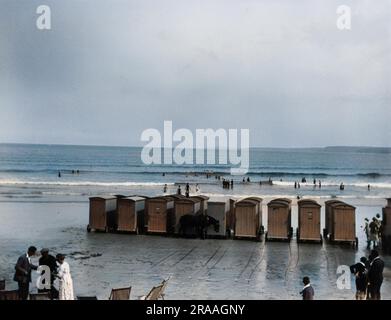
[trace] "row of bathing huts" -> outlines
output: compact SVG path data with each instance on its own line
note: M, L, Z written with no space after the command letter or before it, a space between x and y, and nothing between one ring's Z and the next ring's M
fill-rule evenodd
M87 230L110 232L146 234L179 235L180 231L180 218L185 215L207 215L218 221L219 226L218 231L212 225L207 228L207 236L213 238L227 238L232 236L236 239L249 239L260 240L263 234L265 240L291 240L293 234L291 208L292 203L290 199L282 198L271 200L267 205L267 230L265 234L262 219L262 199L258 197L248 197L237 201L232 199L216 201L209 201L208 197L203 195L187 197L180 195L172 195L152 197L115 195L115 196L90 197L89 222ZM321 235L321 205L311 199L303 199L298 201L298 227L296 231L297 242L315 242L322 243L323 239L338 243L347 243L357 247L358 241L356 234L356 220L355 207L339 200L333 199L325 202L325 227ZM387 205L383 210L383 231L391 235L390 223L385 223L391 221L391 199L387 199Z

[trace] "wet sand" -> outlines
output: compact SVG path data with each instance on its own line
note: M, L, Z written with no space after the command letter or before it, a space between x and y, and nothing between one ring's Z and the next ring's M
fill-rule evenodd
M147 292L165 278L171 277L166 293L166 299L300 299L299 291L302 287L301 278L306 275L312 279L316 299L352 299L354 295L354 280L351 276L351 290L338 290L336 284L336 272L338 265L351 265L363 255L368 255L360 225L365 217L370 217L381 211L381 205L369 206L360 205L357 209L357 226L360 243L357 251L349 247L326 244L297 244L294 238L290 243L282 242L259 242L238 240L194 239L185 239L157 236L93 233L86 233L86 227L88 220L88 202L0 202L0 278L5 278L9 288L16 288L16 283L12 279L16 259L31 245L50 248L53 254L60 252L67 254L67 259L71 267L76 295L97 295L99 299L107 299L112 287L132 286L131 299L136 299ZM385 256L385 279L382 289L383 299L391 299L391 257ZM297 215L297 207L293 206L293 226L296 227ZM264 207L264 218L267 213Z

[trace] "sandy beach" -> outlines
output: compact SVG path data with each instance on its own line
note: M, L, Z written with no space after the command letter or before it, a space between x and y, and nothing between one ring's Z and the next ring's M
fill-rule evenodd
M294 238L290 243L280 242L259 242L239 240L195 239L185 239L157 236L95 233L86 233L88 221L88 200L82 197L71 199L27 199L15 202L4 200L0 201L0 218L2 222L0 226L0 277L6 279L7 287L16 288L16 283L12 281L14 265L18 256L24 252L29 245L35 245L39 248L48 246L53 253L65 253L70 264L76 295L95 295L100 299L107 299L112 288L132 285L131 300L143 295L165 278L171 277L166 292L166 299L300 299L301 280L304 275L310 276L316 292L316 299L354 299L354 288L353 276L350 290L338 290L336 284L337 276L336 272L338 265L351 265L363 255L368 256L364 234L360 229L361 223L365 217L371 217L382 209L382 201L356 201L357 209L357 234L359 238L359 247L357 251L349 247L327 244L297 244ZM390 266L391 260L390 256L385 256L385 279L382 289L382 298L391 300ZM293 228L297 227L297 207L295 202L292 209ZM32 285L31 292L37 290ZM322 225L324 212L322 207Z

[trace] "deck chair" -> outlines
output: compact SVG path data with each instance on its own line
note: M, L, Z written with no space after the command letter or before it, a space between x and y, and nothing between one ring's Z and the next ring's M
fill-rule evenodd
M129 300L130 298L131 287L127 287L123 288L120 288L112 289L109 299L110 300Z
M50 293L49 292L46 292L42 293L33 293L33 294L31 293L29 294L30 300L51 300L50 295Z
M163 280L161 284L157 286L152 288L151 290L147 295L140 298L142 300L157 300L161 298L163 301L164 299L164 292L166 288L169 278L167 280Z
M19 297L19 291L17 290L3 290L1 291L0 292L0 300L20 300Z
M5 280L3 279L1 280L0 281L0 290L5 290Z
M157 286L152 288L150 292L147 294L143 300L157 300L161 297L161 293L163 288L163 284L161 284Z

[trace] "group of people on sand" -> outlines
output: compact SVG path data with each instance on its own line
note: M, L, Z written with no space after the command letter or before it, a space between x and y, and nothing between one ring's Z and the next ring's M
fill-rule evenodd
M379 245L381 239L382 229L382 223L380 219L380 214L377 214L376 216L372 218L372 222L371 220L370 222L368 218L365 218L364 232L365 232L367 239L367 249L370 249L372 244L373 245L373 249L376 249Z
M383 280L384 261L381 259L377 250L372 250L368 258L364 257L361 257L359 262L350 266L351 273L355 276L356 290L356 294L355 296L356 300L381 300L381 288ZM300 293L302 296L303 300L314 300L315 291L310 282L310 278L306 276L303 280L304 287Z
M223 177L222 184L223 189L233 189L234 183L233 179L229 180L230 179L224 179Z
M355 275L356 281L356 300L381 300L381 287L383 280L384 261L381 259L377 250L372 250L368 258L364 257L361 257L360 261L350 267L351 272Z
M44 248L40 251L39 265L34 265L31 260L34 257L39 256L36 246L30 246L25 254L21 255L16 262L15 269L14 279L18 284L19 300L27 300L29 296L29 287L32 280L32 270L37 270L39 266L46 266L46 270L50 270L50 286L45 283L46 276L44 277L45 270L44 269L41 274L42 278L42 287L38 289L38 293L48 293L51 299L68 300L74 300L73 282L71 277L69 264L65 260L65 255L61 254L57 254L56 257L49 254L49 249ZM58 281L58 288L57 290L54 284L57 279Z

